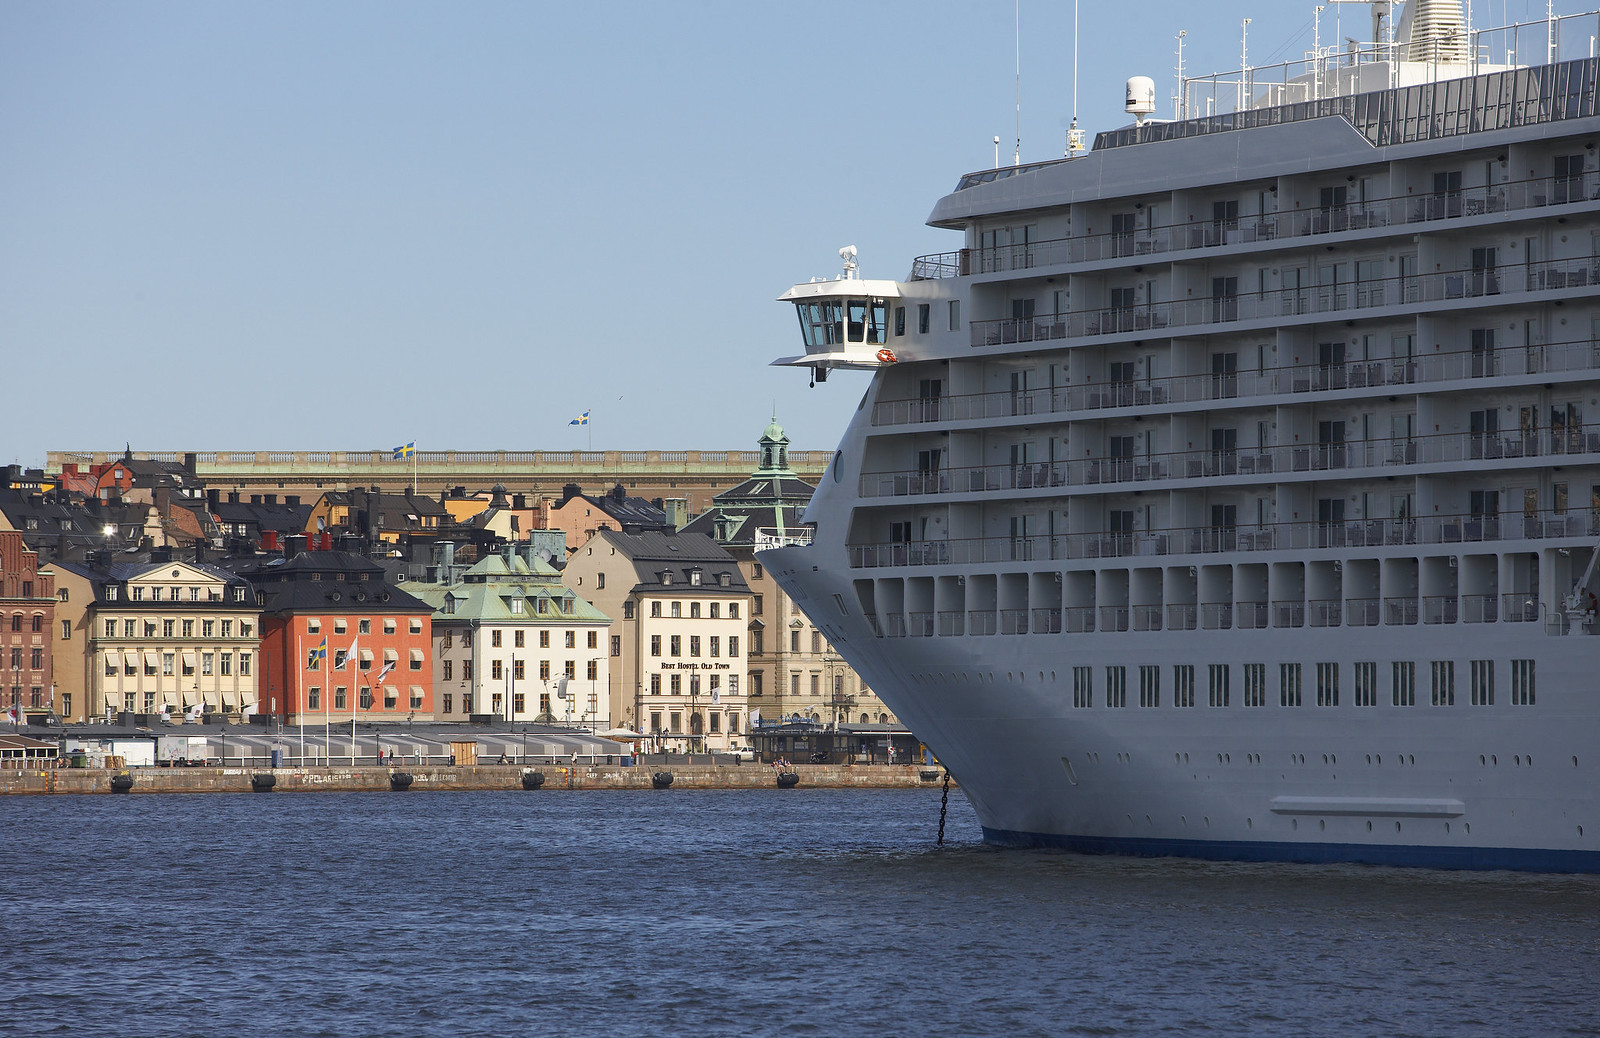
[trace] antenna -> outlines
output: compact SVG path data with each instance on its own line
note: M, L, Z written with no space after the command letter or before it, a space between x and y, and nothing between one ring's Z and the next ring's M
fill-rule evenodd
M998 169L999 167L999 151L998 151L1000 139L997 134L993 137L994 151L994 164L993 168Z
M1175 119L1182 119L1187 117L1187 93L1184 81L1183 47L1186 36L1186 30L1180 30L1177 34L1177 61L1176 74L1178 86L1178 91L1173 97Z
M1249 70L1247 55L1248 26L1253 20L1247 17L1242 20L1241 34L1240 93L1239 102L1237 107L1239 111L1248 111L1250 107L1249 102L1248 88Z
M848 245L839 249L839 255L843 263L843 280L855 279L858 266L857 259L857 248L853 245Z
M1020 19L1020 0L1014 0L1016 75L1016 150L1014 154L1014 165L1020 165Z

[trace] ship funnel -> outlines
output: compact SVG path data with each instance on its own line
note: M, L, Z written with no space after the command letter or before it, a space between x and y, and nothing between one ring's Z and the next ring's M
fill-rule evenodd
M1153 79L1143 76L1136 76L1127 80L1126 91L1125 111L1135 116L1136 120L1140 123L1155 111L1155 87Z

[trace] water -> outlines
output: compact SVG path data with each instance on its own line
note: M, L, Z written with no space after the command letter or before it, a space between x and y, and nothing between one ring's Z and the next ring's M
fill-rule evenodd
M983 848L971 810L953 793L946 848L935 849L938 791L539 792L15 797L0 799L5 885L0 894L0 1033L166 1035L1307 1035L1599 1034L1600 878L1116 859Z

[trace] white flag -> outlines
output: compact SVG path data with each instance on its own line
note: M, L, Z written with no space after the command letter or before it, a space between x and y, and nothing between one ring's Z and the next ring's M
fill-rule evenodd
M373 680L373 685L375 685L383 679L390 671L394 669L395 661L387 661Z
M334 669L339 670L344 670L352 659L356 657L358 649L359 637L355 637L352 641L343 658L336 662Z
M14 724L20 724L24 722L24 715L20 704L14 704L7 710L7 720Z
M567 700L567 689L569 678L564 675L558 682L557 698L563 700Z
M750 709L748 717L748 723L750 727L759 727L761 720L760 709Z

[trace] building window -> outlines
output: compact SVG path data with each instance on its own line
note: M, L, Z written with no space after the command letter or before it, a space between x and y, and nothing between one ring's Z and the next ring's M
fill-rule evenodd
M739 619L739 610L740 608L738 603L728 603L728 617L731 619Z
M231 652L221 652L219 658L219 666L220 674L224 676L231 676L233 655Z
M1208 668L1208 677L1209 681L1208 700L1210 706L1216 708L1227 708L1230 704L1230 667L1226 664L1210 664Z
M675 696L681 695L682 689L682 674L674 673L669 676L669 694Z
M752 595L752 615L763 615L763 595L759 594Z
M658 618L662 616L661 601L652 601L650 604L650 616L654 618Z
M690 618L701 618L701 602L695 601L689 603L690 611Z
M565 648L571 649L576 647L576 632L570 630L565 632Z
M1511 661L1511 705L1532 706L1535 702L1534 659L1516 659Z
M917 312L918 330L919 334L928 334L930 327L930 304L923 303L918 305Z
M454 697L452 693L447 692L442 695L442 713L449 714L453 712Z
M442 660L442 680L449 681L453 679L453 661L448 659Z
M539 661L539 680L546 681L550 680L551 672L550 661L547 659Z
M319 709L321 705L320 702L321 690L319 686L312 686L308 688L307 703L307 707L312 710Z
M201 672L202 676L212 676L214 672L214 660L215 654L212 652L201 652Z
M697 635L691 635L689 639L689 654L692 658L701 656L701 638Z
M750 675L750 693L752 697L760 697L763 695L764 683L764 674L761 672L755 672Z
M1338 672L1339 666L1337 662L1316 663L1317 693L1317 706L1322 707L1337 707L1339 698Z
M359 697L360 707L368 710L372 709L374 700L371 687L366 686L362 686Z
M790 630L790 649L791 653L798 654L800 651L800 632L797 630Z
M635 617L635 602L631 599L624 602L623 606L624 620L633 620Z
M370 634L370 619L362 619L358 621L358 634Z
M202 622L202 637L209 639L214 637L215 626L215 622L211 620L206 620Z
M751 653L758 656L764 654L764 632L760 630L751 631Z
M387 618L383 620L383 633L386 635L392 635L396 633L397 626L396 621L392 618Z
M564 674L568 679L572 679L576 677L576 663L572 660L566 660L564 666Z
M1114 708L1125 708L1127 703L1126 680L1126 668L1122 666L1107 666L1106 671L1106 692L1107 706Z
M1410 661L1397 661L1392 664L1392 705L1406 707L1415 706L1415 663Z
M240 676L251 676L251 654L247 653L241 652L238 659Z
M1470 685L1471 705L1476 706L1489 706L1494 704L1493 660L1472 660L1470 664Z
M496 659L491 662L491 680L499 680L503 679L503 661Z
M343 636L347 631L347 621L341 618L333 620L333 633Z
M728 636L728 657L739 657L739 636Z
M1243 664L1243 673L1244 707L1264 707L1266 700L1266 685L1265 681L1266 665L1261 663Z
M1087 708L1092 707L1093 696L1092 691L1092 666L1074 666L1073 671L1073 704L1075 708Z
M336 686L334 696L334 708L339 709L343 709L347 708L347 688L344 686Z
M65 641L70 640L71 636L71 620L61 620L61 629L60 640Z
M413 651L409 660L409 669L412 671L421 671L423 668L423 661L421 651ZM522 664L519 660L517 664L518 670L517 677L521 677L520 669Z
M521 659L514 659L512 662L512 676L514 680L525 680L525 661Z
M133 638L136 636L137 624L135 620L131 619L125 619L123 625L123 634L124 638Z
M539 633L539 648L550 648L550 632L547 630L541 630Z
M308 618L306 625L306 633L314 635L320 633L320 621L315 618ZM185 621L186 624L192 624L192 621ZM364 629L361 633L366 633Z
M104 637L113 639L116 635L116 619L106 619L104 622Z
M1298 663L1282 663L1280 667L1280 706L1287 707L1300 707L1302 703L1302 665Z
M598 631L587 631L586 638L586 647L590 649L598 649Z
M409 633L414 634L422 634L422 622L420 618L410 618L408 626Z
M653 657L660 657L661 653L661 635L652 635L650 642L650 655Z
M948 301L948 330L953 331L959 331L961 324L961 311L959 299L953 299Z
M1194 665L1183 664L1173 666L1174 681L1173 698L1172 703L1175 708L1191 708L1195 705L1194 692Z
M525 647L525 632L521 630L514 631L513 641L514 647L519 648Z
M1139 701L1141 708L1151 708L1159 706L1160 694L1159 665L1141 665L1139 669Z
M491 633L491 647L497 648L502 647L502 630L494 629Z
M598 659L592 659L587 661L587 670L586 677L590 680L598 680Z
M661 695L661 675L657 673L650 674L650 695Z
M1431 673L1431 703L1435 706L1454 706L1454 661L1446 661L1432 661L1430 665Z
M671 657L679 657L682 655L681 650L681 635L671 635L669 643L669 649Z
M1354 670L1355 706L1360 707L1375 707L1377 702L1376 681L1377 668L1375 662L1355 662Z
M718 602L710 602L708 609L708 614L709 618L714 619L720 618L721 604Z
M621 636L614 635L610 637L610 655L613 657L619 657L621 654L622 642Z

